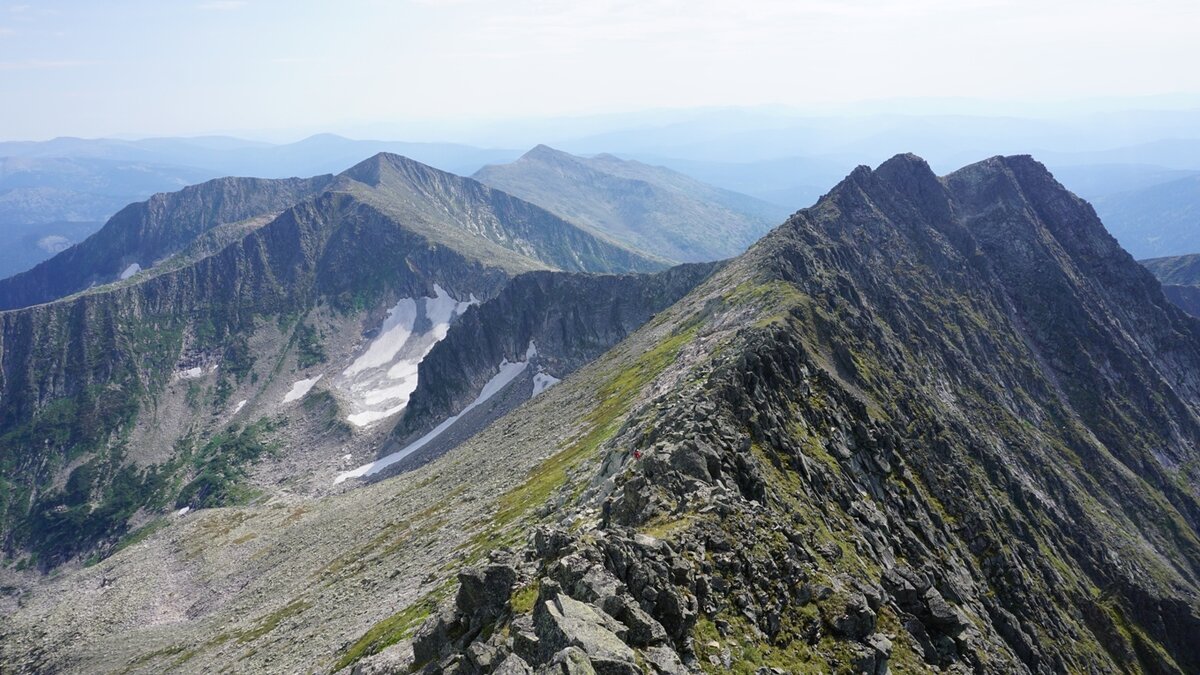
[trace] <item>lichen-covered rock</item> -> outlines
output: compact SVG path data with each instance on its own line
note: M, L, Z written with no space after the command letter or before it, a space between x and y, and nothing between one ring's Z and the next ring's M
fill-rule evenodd
M547 657L565 648L573 646L583 650L599 673L636 673L634 652L622 639L625 628L603 611L571 598L564 594L558 594L551 598L540 601L534 612L534 621L543 657Z

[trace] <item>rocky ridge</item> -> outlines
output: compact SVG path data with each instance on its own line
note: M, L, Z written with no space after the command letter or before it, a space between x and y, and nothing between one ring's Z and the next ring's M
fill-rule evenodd
M198 236L219 225L279 212L321 191L333 181L332 175L303 179L219 178L175 192L158 194L145 201L128 205L113 216L96 234L27 271L0 281L0 309L13 309L47 302L70 295L94 285L105 284L115 280L132 265L147 269L166 257L183 249Z
M554 525L538 530L511 556L459 574L459 592L415 634L412 667L439 672L770 672L774 671L1192 672L1200 663L1190 636L1199 629L1196 449L1198 339L1194 323L1165 301L1153 280L1106 234L1093 212L1027 157L995 158L939 179L917 158L901 156L872 171L862 168L695 292L728 309L690 317L697 340L749 306L753 323L691 361L691 374L637 408L605 447L588 484L543 513Z

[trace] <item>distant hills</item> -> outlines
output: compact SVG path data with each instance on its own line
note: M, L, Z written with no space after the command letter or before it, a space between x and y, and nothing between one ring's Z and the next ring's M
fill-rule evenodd
M1200 252L1200 172L1166 182L1101 196L1094 199L1094 206L1107 228L1135 258L1148 258Z
M713 186L766 201L789 213L812 204L834 182L857 165L874 164L899 152L917 152L938 169L948 169L992 155L1031 152L1042 158L1068 188L1092 202L1111 231L1137 258L1193 253L1170 232L1187 230L1189 220L1179 210L1189 196L1141 191L1200 173L1200 112L1188 109L1154 110L1100 108L1086 115L1068 106L1058 111L1052 106L1034 116L1015 107L1013 117L997 113L991 105L946 104L955 114L934 114L901 101L840 115L828 110L811 114L777 107L709 109L473 125L446 122L442 135L466 142L409 142L353 139L322 133L291 143L276 144L224 136L130 140L61 138L38 142L0 142L0 233L0 279L49 256L42 240L76 242L126 204L219 176L282 178L333 173L379 151L399 154L451 173L470 175L484 166L516 161L524 148L540 142L579 157L606 154L672 170ZM432 130L393 125L370 130L384 137L437 137Z
M537 204L610 240L625 242L660 258L678 262L693 262L720 259L738 254L784 218L789 211L781 206L713 186L666 168L603 154L585 159L540 144L510 164L485 166L474 175L477 180Z
M0 278L25 270L67 245L78 242L97 229L106 219L128 203L145 199L154 193L173 190L214 177L216 173L208 170L130 159L114 159L87 157L31 156L5 156L0 152ZM0 144L12 151L11 144Z

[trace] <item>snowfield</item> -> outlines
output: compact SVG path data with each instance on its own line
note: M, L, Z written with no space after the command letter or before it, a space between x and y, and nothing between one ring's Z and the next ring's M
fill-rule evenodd
M141 266L136 262L129 265L119 276L120 280L124 280L128 279L142 270Z
M358 468L338 474L334 481L335 485L351 478L357 478L372 475L416 452L455 424L461 417L489 400L515 380L524 372L531 360L537 356L536 346L532 341L527 348L524 361L514 362L502 361L499 366L499 372L487 382L476 399L459 412L443 421L431 431L402 449Z
M300 380L294 383L291 389L287 392L283 398L283 403L288 403L299 399L306 395L312 388L324 375L315 376L317 377Z
M347 420L355 426L365 427L403 411L417 385L419 364L437 342L444 339L452 322L478 300L472 294L467 301L457 301L439 285L434 284L434 297L410 298L402 299L390 309L378 335L338 378L335 386L346 394L351 410Z

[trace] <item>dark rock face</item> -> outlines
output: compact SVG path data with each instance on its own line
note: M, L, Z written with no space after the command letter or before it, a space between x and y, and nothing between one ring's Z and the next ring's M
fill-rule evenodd
M502 360L522 361L530 342L536 345L539 363L549 374L561 379L610 348L662 310L678 300L718 268L715 264L680 265L667 271L650 275L595 275L534 272L515 277L496 297L467 311L421 363L417 388L393 434L397 441L417 436L472 402Z
M28 271L0 281L0 309L12 309L48 302L82 290L92 285L112 282L129 264L138 263L145 269L170 254L181 250L198 236L216 226L281 211L320 192L334 180L332 175L304 179L219 178L175 192L159 194L146 201L129 205L112 217L99 232Z
M1200 498L1200 326L1165 299L1157 281L1116 244L1087 205L1058 185L1042 166L1026 157L995 158L938 179L919 158L900 155L873 171L861 167L814 207L798 214L700 288L716 327L725 315L742 327L706 357L691 356L687 375L635 409L609 445L589 488L558 517L564 524L602 513L591 530L534 532L525 550L521 576L541 581L541 596L566 595L621 624L606 627L657 672L676 672L674 663L711 672L752 664L763 672L793 664L876 673L950 670L1000 673L1131 672L1200 672ZM535 668L556 652L534 618L534 638L514 639L512 649ZM529 624L515 609L496 620L524 636Z

